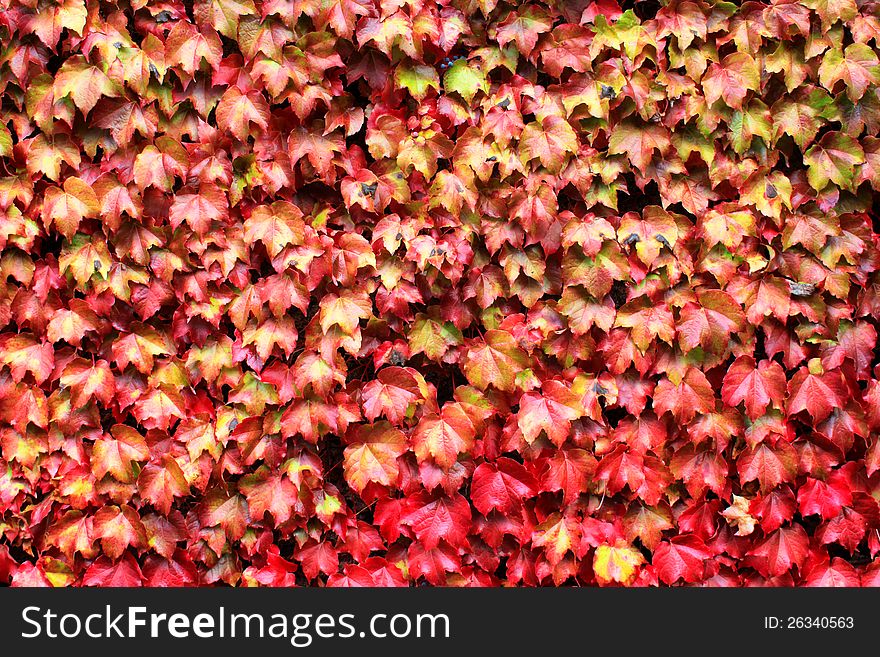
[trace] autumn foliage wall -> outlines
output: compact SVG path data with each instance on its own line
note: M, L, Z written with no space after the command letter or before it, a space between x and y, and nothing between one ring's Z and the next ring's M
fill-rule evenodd
M633 2L453 0L218 0L193 2L0 0L0 583L19 585L675 585L864 585L880 583L880 374L876 346L880 293L878 225L880 178L880 4L854 0Z

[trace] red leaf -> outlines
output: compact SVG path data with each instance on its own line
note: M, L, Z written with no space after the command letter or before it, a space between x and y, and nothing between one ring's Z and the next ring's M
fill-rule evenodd
M336 574L339 564L337 550L329 543L325 541L319 542L312 542L294 551L296 559L300 561L304 573L309 580L314 580L320 572L328 575Z
M89 566L84 575L82 582L83 586L110 587L139 587L143 585L144 578L140 568L135 560L130 554L126 554L121 560L115 562L103 556L100 557Z
M251 517L258 520L262 519L267 512L272 516L276 525L286 522L296 510L298 503L297 489L287 476L278 472L271 472L265 465L253 474L243 477L239 484L239 489L246 497Z
M179 550L174 553L173 557L166 558L151 556L146 560L143 569L144 582L146 586L155 587L173 587L196 586L199 582L198 569L185 552Z
M567 387L560 382L551 380L544 383L542 390L543 394L527 393L520 398L520 409L517 415L518 425L526 441L530 443L534 442L543 431L552 442L560 447L568 437L572 421L584 414L584 409L580 399Z
M456 462L460 453L470 452L475 436L475 427L460 404L446 404L439 415L433 414L424 416L416 427L412 435L412 439L416 455L421 461L431 457L440 467L448 469Z
M383 415L393 424L398 425L409 415L409 411L427 397L427 386L423 378L412 368L391 367L380 370L378 378L366 384L362 390L364 414L367 419L372 422L378 417Z
M770 404L779 409L785 396L786 373L776 361L761 360L756 369L754 359L750 356L741 356L732 364L724 378L721 395L724 402L732 406L744 402L748 417L753 420L763 415Z
M839 557L834 557L829 564L819 564L806 573L805 580L805 586L812 587L858 587L862 585L859 575L853 566Z
M666 584L673 584L681 580L687 583L694 583L702 580L705 572L705 563L712 555L707 547L700 538L692 535L679 535L661 543L655 550L651 560L652 564L656 569L659 578Z
M715 406L714 390L703 372L695 368L689 368L679 383L674 385L669 378L661 379L655 390L654 399L654 407L659 416L668 411L679 422L683 424L689 422L697 413L706 413L714 410Z
M807 411L816 422L823 420L831 413L833 409L843 407L849 394L839 372L835 371L814 373L812 368L801 367L788 384L788 394L787 411L790 416L802 411Z
M157 462L148 463L141 472L138 478L138 489L142 497L164 514L168 515L175 497L183 497L189 493L190 487L179 465L171 456L166 454L161 457Z
M506 513L518 508L522 499L534 496L537 491L537 482L532 474L517 462L504 456L491 463L487 462L479 465L474 472L471 487L471 498L476 509L485 516L493 510Z
M400 471L396 460L406 452L406 438L402 432L393 428L386 422L381 422L371 426L359 425L349 436L350 445L344 449L346 479L355 491L362 493L365 487L372 482L386 486L395 485Z
M764 441L756 447L743 453L737 461L737 469L743 482L756 481L760 483L762 491L770 491L781 483L794 480L797 473L797 455L793 447L783 440L778 440L772 447Z
M425 548L421 542L414 542L409 547L407 553L407 563L410 574L413 578L423 577L430 583L434 585L443 585L446 581L447 573L458 572L461 562L457 551L448 545L441 544L433 548Z
M817 514L824 520L835 517L844 506L849 506L852 502L852 495L846 482L834 477L827 482L808 477L806 481L798 490L798 506L801 514L805 516Z
M770 534L747 554L746 561L765 577L774 577L781 576L789 572L793 567L800 569L806 561L809 545L809 538L801 525L796 524L789 527L782 527Z
M401 519L404 524L411 527L417 539L428 551L438 546L442 540L454 547L465 547L467 543L466 537L469 531L471 518L470 506L465 498L459 494L448 497L435 497L423 493L416 498L408 500L409 509Z

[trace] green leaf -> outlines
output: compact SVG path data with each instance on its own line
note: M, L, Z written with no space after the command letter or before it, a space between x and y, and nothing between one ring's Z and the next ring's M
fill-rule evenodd
M797 94L794 99L785 96L774 104L771 113L775 135L777 139L784 133L790 135L798 146L803 149L812 142L826 118L825 114L833 108L833 101L829 95L821 89L815 88L808 94Z
M419 313L409 334L409 345L413 354L424 353L430 360L439 361L451 347L462 343L462 333L450 322Z
M753 137L761 137L765 142L770 143L772 138L770 112L766 105L759 100L753 99L744 111L735 111L729 124L731 135L731 143L736 153L742 155L750 147Z
M844 189L852 189L855 175L855 166L865 162L865 154L858 142L845 134L838 132L826 134L821 140L807 151L804 156L804 163L808 165L807 177L810 184L816 191L821 191L831 182Z
M433 67L417 64L407 63L399 65L395 71L394 76L395 84L400 88L406 89L414 99L421 100L425 98L430 86L439 91L440 85L439 76Z
M10 157L12 154L12 140L11 133L7 127L4 124L0 123L0 157Z
M461 95L469 104L478 91L487 92L488 88L485 70L472 66L466 61L462 59L454 62L444 75L444 88L449 92L455 92Z
M819 70L819 78L821 85L832 92L836 83L841 81L845 84L848 97L854 102L860 99L872 85L880 85L880 62L876 53L866 44L857 43L847 46L845 50L837 49L831 51L824 55Z

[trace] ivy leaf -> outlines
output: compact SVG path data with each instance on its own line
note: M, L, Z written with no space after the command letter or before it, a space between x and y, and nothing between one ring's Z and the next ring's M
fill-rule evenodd
M146 462L150 456L150 450L144 437L134 429L125 425L117 424L112 427L111 432L112 438L105 436L95 442L92 447L91 462L92 471L97 479L109 474L122 483L134 483L140 470L139 462Z
M53 49L57 46L63 30L67 29L82 37L88 14L85 3L81 0L63 0L44 7L26 19L27 30L35 34L48 48Z
M335 154L345 152L345 143L337 134L323 135L300 126L290 134L288 144L291 162L295 163L305 157L325 182L332 183L335 179L335 169L334 160Z
M86 559L91 559L98 555L98 550L95 545L96 537L94 531L94 517L85 515L79 511L71 510L66 512L51 525L45 539L57 547L67 558L72 560L78 552Z
M305 238L305 225L301 210L291 203L284 201L276 201L270 205L262 205L255 207L244 223L244 238L250 245L258 241L264 244L269 255L273 258L277 256L285 246L292 244L301 244Z
M408 336L409 347L413 355L424 353L430 360L437 361L442 360L450 348L462 344L462 335L459 329L453 324L430 314L426 315L420 313L416 317Z
M720 496L726 496L728 487L729 467L727 461L719 454L688 445L675 453L670 462L670 468L674 475L683 481L691 495L696 499L703 495L707 489Z
M269 108L262 94L255 90L243 93L236 87L230 87L221 98L216 111L218 127L229 131L240 140L246 140L252 129L251 124L262 130L268 129Z
M143 574L137 562L132 555L126 553L121 560L115 562L105 556L100 556L90 564L83 576L83 585L99 587L138 587L143 585Z
M650 550L655 550L660 543L664 532L675 528L671 511L664 505L654 507L635 502L629 506L623 518L623 523L627 540L631 541L637 538Z
M66 179L63 184L63 190L56 187L51 187L46 190L43 207L43 219L48 228L52 223L64 235L68 238L72 238L83 219L97 216L101 210L97 197L91 187L79 178L71 177Z
M180 466L172 456L165 454L160 459L151 462L144 466L138 477L138 489L142 497L153 505L157 510L166 515L170 512L175 497L184 497L189 493L190 487Z
M326 333L332 326L338 326L341 331L347 335L352 335L357 329L360 320L368 318L372 313L372 304L366 292L361 290L350 290L346 289L340 294L330 294L326 296L320 311L320 322L322 331Z
M569 388L560 382L551 380L544 383L542 387L542 394L526 393L520 399L520 409L517 415L518 425L527 443L533 443L543 431L554 444L561 446L568 437L571 427L571 422L585 414L585 410L579 397Z
M772 143L772 132L771 113L768 107L758 99L753 99L741 110L734 111L729 124L730 130L731 143L735 151L739 154L743 154L752 146L754 137L760 137L764 143Z
M839 557L834 557L829 564L818 564L809 570L805 575L805 586L816 587L858 587L863 585L858 572L850 563Z
M243 496L230 492L218 487L214 487L206 492L198 509L198 519L204 527L221 527L230 540L236 541L242 538L246 532L250 519L248 503Z
M737 461L737 467L741 480L745 482L758 481L763 492L770 491L781 483L793 481L797 473L797 454L792 446L784 441L777 441L775 445L768 445L765 441L743 453Z
M309 580L314 580L320 573L329 574L334 574L338 571L339 565L338 550L327 541L313 542L303 546L295 551L295 557L302 564L303 572Z
M659 256L663 248L672 249L676 244L679 237L678 228L672 215L661 208L654 206L649 206L644 209L642 217L634 212L625 214L621 219L617 232L618 241L625 244L633 244L637 257L649 268Z
M532 546L538 548L543 548L543 552L552 566L557 566L569 552L573 553L579 549L582 533L581 525L571 516L553 513L543 522L538 525L532 535Z
M38 342L34 336L25 333L15 334L6 333L0 336L0 360L4 365L9 367L14 381L19 383L29 372L34 378L38 384L43 383L53 372L55 365L54 349L50 342Z
M254 322L249 323L242 333L242 346L253 345L258 356L264 360L268 359L277 346L282 352L289 355L295 351L298 339L298 334L296 330L294 321L289 317L276 318L270 317L258 324Z
M836 48L824 54L819 69L819 81L828 91L833 92L836 82L843 82L846 88L846 92L851 101L855 102L862 98L870 86L880 86L880 60L875 52L867 44L853 43L844 49Z
M840 132L829 132L818 142L811 147L804 155L804 162L808 165L807 176L810 185L817 191L822 191L830 182L844 189L851 189L854 183L854 178L856 171L855 166L865 162L865 154L859 143L850 137Z
M77 358L68 363L61 374L60 381L61 385L71 389L71 403L74 409L83 408L93 397L104 404L109 404L115 393L115 378L108 363L102 359L93 364L81 358Z
M115 97L122 94L117 86L106 74L97 67L89 64L84 57L77 56L69 59L64 63L54 78L54 98L59 99L70 96L76 106L86 117L102 97Z
M495 37L499 45L503 47L511 42L515 43L518 51L527 57L534 49L540 34L550 32L552 24L550 18L544 10L537 6L527 5L516 10L510 11L504 19L497 25Z
M681 319L677 327L679 345L684 350L691 350L700 346L709 353L722 353L727 346L731 334L742 331L746 325L746 317L739 304L725 292L716 290L707 290L698 294L698 303L688 303L682 309L680 315Z
M467 545L466 537L470 526L471 516L470 506L465 498L457 493L450 497L433 497L425 492L416 498L409 500L410 510L402 519L403 524L411 527L418 541L428 550L438 547L442 541L454 547L463 547Z
M661 125L651 124L643 124L633 121L622 121L610 135L608 149L609 154L625 155L642 173L647 170L656 152L662 157L672 146L669 130Z
M867 379L875 347L877 343L877 333L873 325L865 321L850 322L842 321L838 327L836 342L829 342L822 352L822 367L826 370L838 369L848 357L856 369L857 377L862 380Z
M140 190L144 190L151 186L165 192L170 192L175 184L175 179L185 179L189 166L189 157L185 149L178 143L169 137L164 136L156 139L155 144L148 145L136 156L134 164L134 180Z
M775 361L762 360L756 367L754 359L750 356L739 356L730 367L725 375L721 392L722 400L732 407L744 402L749 419L754 420L763 415L769 405L781 409L785 397L786 375L781 366Z
M180 66L183 71L192 77L200 67L203 60L213 69L218 69L222 55L222 44L220 38L212 28L199 30L191 23L187 21L177 21L170 31L165 41L165 62L168 67Z
M703 372L697 368L689 367L677 385L668 377L662 378L655 389L654 398L654 407L658 415L668 412L672 414L678 422L683 424L689 422L695 415L710 412L715 408L715 397L714 390Z
M477 467L473 474L471 496L475 508L484 515L488 515L493 509L503 514L516 510L524 498L532 497L537 491L537 482L534 476L520 464L506 457L501 457L493 463L484 462Z
M782 527L770 534L760 543L748 553L746 558L749 564L766 577L777 577L786 574L793 568L801 568L807 559L809 540L807 534L800 525L793 525L789 527Z
M175 199L169 211L169 219L172 227L176 229L185 222L200 236L206 235L209 231L213 222L225 222L229 215L228 201L226 195L217 187L213 185L202 185L196 193L175 195Z
M52 342L58 342L62 340L76 346L80 346L86 334L98 330L99 319L87 304L80 300L76 299L70 301L70 308L57 310L53 315L46 329L46 337Z
M619 445L599 461L596 471L596 479L606 482L606 493L614 495L626 488L650 505L655 505L659 502L664 488L670 479L670 474L665 466L654 457L641 454L623 445Z
M702 580L706 561L712 556L710 550L701 539L695 535L682 534L661 543L654 551L651 561L657 572L659 578L666 584L673 584L679 581L690 583Z
M815 11L820 16L822 25L823 32L828 30L829 27L838 21L848 21L852 19L856 16L858 11L855 0L806 0L802 3L807 7Z
M364 488L372 482L385 486L393 486L397 480L399 472L397 459L406 452L406 437L401 431L394 428L387 422L380 422L373 425L361 425L348 436L348 445L344 450L346 480L357 493L362 493Z
M144 585L154 587L172 587L195 586L199 581L199 576L195 565L181 549L175 553L172 558L162 558L148 557L143 569Z
M443 82L444 89L448 92L454 92L460 95L466 102L471 103L475 95L481 91L485 93L488 89L486 71L479 66L473 66L463 58L455 61L444 73Z
M167 384L160 384L158 387L150 390L136 400L133 409L134 416L143 424L149 428L160 428L167 429L175 420L186 417L185 402L179 390Z
M818 515L824 520L828 520L837 516L843 507L852 505L852 493L847 483L839 477L833 477L826 482L809 476L806 481L798 490L798 509L803 516Z
M440 80L435 68L429 66L412 63L402 63L395 69L394 78L395 82L399 87L407 90L414 99L418 101L422 100L426 97L428 88L433 88L438 91L440 87Z
M600 585L607 585L613 582L624 585L629 585L635 580L640 567L645 561L644 556L636 549L621 541L613 545L601 545L597 547L593 557L593 569L596 575L597 581Z
M647 297L640 297L624 304L618 311L614 326L629 328L632 341L643 353L655 338L671 344L675 335L674 319L669 309L661 305L654 305Z
M800 93L793 98L785 97L772 106L771 115L776 139L782 134L789 134L802 150L811 144L825 121L825 115L833 106L831 96L814 87L809 93Z
M571 126L566 120L560 117L551 115L547 117L540 123L536 121L525 126L520 136L519 151L522 161L526 164L537 158L552 174L560 172L569 154L575 154L578 150L578 138Z
M476 436L475 426L460 404L446 404L439 414L433 414L422 416L411 437L417 458L421 461L431 458L442 468L449 469L455 464L460 453L469 453Z
M461 560L457 550L451 546L442 544L434 548L425 548L421 542L415 542L407 549L407 569L412 577L423 577L430 583L436 586L446 583L447 573L457 572L461 565Z
M256 15L256 7L251 0L213 0L200 6L196 10L203 16L203 20L209 22L220 34L234 40L238 35L239 24L242 17Z
M576 249L570 249L563 258L563 274L568 285L582 285L590 295L597 299L604 297L611 291L615 281L623 281L627 279L629 267L625 256L616 244L608 242L592 257L582 254Z
M62 133L48 136L40 134L27 142L26 153L26 168L31 175L42 174L54 181L60 180L62 162L75 169L79 169L82 160L79 150L70 140L67 136Z
M100 540L102 552L111 559L118 559L129 546L139 549L146 547L147 542L145 529L137 512L131 506L106 506L99 510L94 517L93 531L95 538Z
M266 513L271 515L275 525L279 525L289 520L297 505L297 489L287 476L277 471L271 471L263 465L257 471L242 478L239 483L239 490L246 496L248 509L252 519L263 519Z
M130 364L134 365L137 370L144 374L149 374L153 369L156 356L162 356L176 353L176 348L169 335L160 332L150 326L133 324L130 328L132 332L120 336L111 346L114 361L123 369Z
M10 157L12 154L12 147L13 145L11 131L4 125L0 127L0 157Z
M818 358L810 361L809 367L801 367L788 383L788 392L787 411L790 416L802 411L807 411L816 422L823 420L831 414L832 410L843 407L849 394L845 385L838 371L825 372Z
M400 425L406 417L411 417L417 405L427 398L427 385L422 376L411 368L389 367L379 371L377 379L370 382L363 389L363 404L365 417L372 423L377 417L384 415L393 425Z
M511 334L506 331L494 329L486 332L483 340L475 343L466 353L463 364L464 372L470 383L482 390L486 390L490 385L502 391L511 392L515 387L515 377L528 366L528 355L520 348Z
M760 73L757 64L751 55L743 52L737 52L726 56L720 63L714 63L709 66L702 80L702 85L707 104L711 105L720 99L727 105L734 109L742 109L744 100L749 91L758 91L760 87Z

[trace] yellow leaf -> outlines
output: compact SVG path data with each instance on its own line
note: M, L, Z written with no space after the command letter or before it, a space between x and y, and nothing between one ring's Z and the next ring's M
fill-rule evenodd
M636 578L639 568L645 561L644 556L636 549L622 541L618 541L614 546L604 544L599 546L594 553L593 568L598 584L603 585L615 582L626 585L631 583Z

